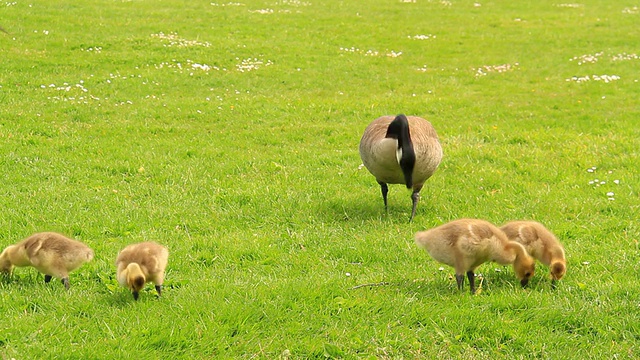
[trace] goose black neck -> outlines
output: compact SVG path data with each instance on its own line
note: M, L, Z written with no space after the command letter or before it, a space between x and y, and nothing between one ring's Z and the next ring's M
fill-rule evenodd
M413 188L412 175L416 160L413 145L411 139L408 119L405 115L400 114L389 124L386 135L387 138L395 138L398 142L398 149L401 149L402 156L399 161L400 166L404 176L407 188Z

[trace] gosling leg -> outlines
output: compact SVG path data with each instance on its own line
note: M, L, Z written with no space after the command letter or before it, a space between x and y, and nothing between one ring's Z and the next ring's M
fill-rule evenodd
M475 287L475 283L474 272L472 271L468 271L467 274L470 284L470 291L472 295L475 294L476 290Z
M44 279L45 283L49 283L51 281L52 277L51 275L46 275L45 273Z
M155 285L155 288L159 297L161 296L162 290L162 285Z
M64 285L66 290L69 290L70 286L69 278L67 277L63 277L61 281Z
M463 289L464 281L464 275L462 274L456 274L456 280L459 291Z

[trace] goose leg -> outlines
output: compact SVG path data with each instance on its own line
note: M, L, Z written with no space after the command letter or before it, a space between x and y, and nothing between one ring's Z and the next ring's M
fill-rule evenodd
M385 208L385 212L389 211L388 210L387 196L388 192L388 186L386 183L378 181L379 185L380 184Z
M418 202L419 202L420 197L419 192L421 190L414 190L411 196L412 202L412 211L410 219L410 223L412 221L415 215Z
M472 271L468 271L467 274L470 284L470 290L472 295L475 294L476 291L475 286L474 272Z

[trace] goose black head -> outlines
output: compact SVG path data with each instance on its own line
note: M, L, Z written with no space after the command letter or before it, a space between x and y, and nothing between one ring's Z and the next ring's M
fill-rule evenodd
M398 162L404 175L406 187L411 189L413 186L412 176L416 160L415 153L411 139L408 119L405 115L400 114L389 124L386 135L386 138L392 138L398 140L397 154Z

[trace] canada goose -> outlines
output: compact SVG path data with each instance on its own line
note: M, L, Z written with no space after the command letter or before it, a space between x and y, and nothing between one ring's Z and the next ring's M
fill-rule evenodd
M419 117L400 114L394 118L393 116L382 116L370 123L365 130L359 145L359 152L364 165L375 178L380 185L386 212L388 207L387 202L388 184L405 184L408 189L412 189L412 210L410 221L414 218L420 192L425 181L435 172L439 165L443 155L442 149L436 132L430 122Z
M428 230L416 233L415 238L417 245L423 248L437 261L454 267L455 271L457 284L459 289L463 288L465 272L469 280L471 293L475 293L474 270L480 265L489 261L493 261L503 265L512 264L516 275L523 287L527 285L530 278L534 275L535 261L526 251L522 245L513 241L509 241L504 233L494 225L486 221L477 219L459 219Z
M566 262L564 249L553 233L541 224L534 221L513 221L502 226L501 229L510 240L520 242L530 254L549 268L552 281L552 286L555 287L558 280L562 278L566 271Z
M51 278L55 277L60 279L68 291L70 286L69 279L69 273L78 268L83 264L92 260L94 256L94 251L81 242L70 239L60 234L52 232L44 232L34 234L14 245L8 246L0 255L0 271L6 273L11 273L14 267L32 266L45 275L45 282L50 282Z
M166 248L154 242L141 242L143 243L131 244L124 248L118 255L116 261L117 273L117 277L119 284L130 289L135 300L138 299L140 291L147 282L154 282L158 296L161 296L164 276L169 254Z

